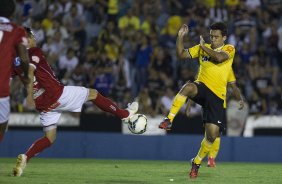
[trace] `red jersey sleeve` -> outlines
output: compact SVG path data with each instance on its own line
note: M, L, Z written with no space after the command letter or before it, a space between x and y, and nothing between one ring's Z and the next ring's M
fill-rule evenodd
M14 40L16 44L16 45L21 44L26 45L24 46L28 46L28 40L26 34L26 32L23 27L17 26L16 27L15 31L16 33L15 40Z
M33 66L36 70L37 66L41 63L39 62L42 61L44 56L41 50L41 49L34 47L36 48L31 48L29 49L30 65Z

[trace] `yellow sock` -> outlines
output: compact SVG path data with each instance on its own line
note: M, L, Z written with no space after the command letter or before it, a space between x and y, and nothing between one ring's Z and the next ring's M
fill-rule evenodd
M217 155L220 148L220 137L218 137L218 139L217 137L212 145L212 147L209 153L208 152L208 157L216 158Z
M167 117L168 117L168 119L172 122L174 119L176 115L180 109L186 101L187 97L178 93L175 97L171 108L169 113Z
M204 138L202 141L200 150L199 151L197 155L194 159L194 163L197 164L201 164L202 159L208 154L211 149L212 145L212 143L211 143Z

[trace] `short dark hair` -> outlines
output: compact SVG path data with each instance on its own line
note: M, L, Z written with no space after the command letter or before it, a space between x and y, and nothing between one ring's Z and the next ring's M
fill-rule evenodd
M33 36L34 36L34 34L31 28L29 27L24 27L25 30L28 36L28 37Z
M211 31L212 30L220 30L222 35L223 36L227 36L227 27L225 23L221 22L216 22L214 23L210 26Z
M0 0L0 16L8 18L10 18L13 14L15 10L15 5L14 0Z

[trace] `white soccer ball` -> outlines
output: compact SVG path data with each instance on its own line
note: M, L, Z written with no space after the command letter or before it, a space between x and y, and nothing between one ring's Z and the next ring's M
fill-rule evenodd
M147 127L147 117L145 115L141 114L135 114L133 115L129 118L128 127L130 131L134 134L141 134L145 132Z

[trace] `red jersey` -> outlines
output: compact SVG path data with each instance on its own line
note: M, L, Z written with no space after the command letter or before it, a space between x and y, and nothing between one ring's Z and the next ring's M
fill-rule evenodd
M13 65L14 58L16 57L16 49L17 45L22 44L27 45L27 39L25 29L15 24L10 22L7 18L1 17L0 18L0 98L2 97L6 97L10 95L10 87L9 83Z
M30 67L34 67L35 69L34 73L33 90L33 94L35 102L36 109L39 111L49 111L49 110L54 108L58 105L57 101L61 95L63 91L64 86L58 81L54 73L49 64L48 64L42 51L40 48L35 47L33 48L28 49L28 52L30 60ZM13 74L18 74L21 78L22 74L22 71L20 67L16 67L19 66L20 61L16 57L14 64L14 69Z

